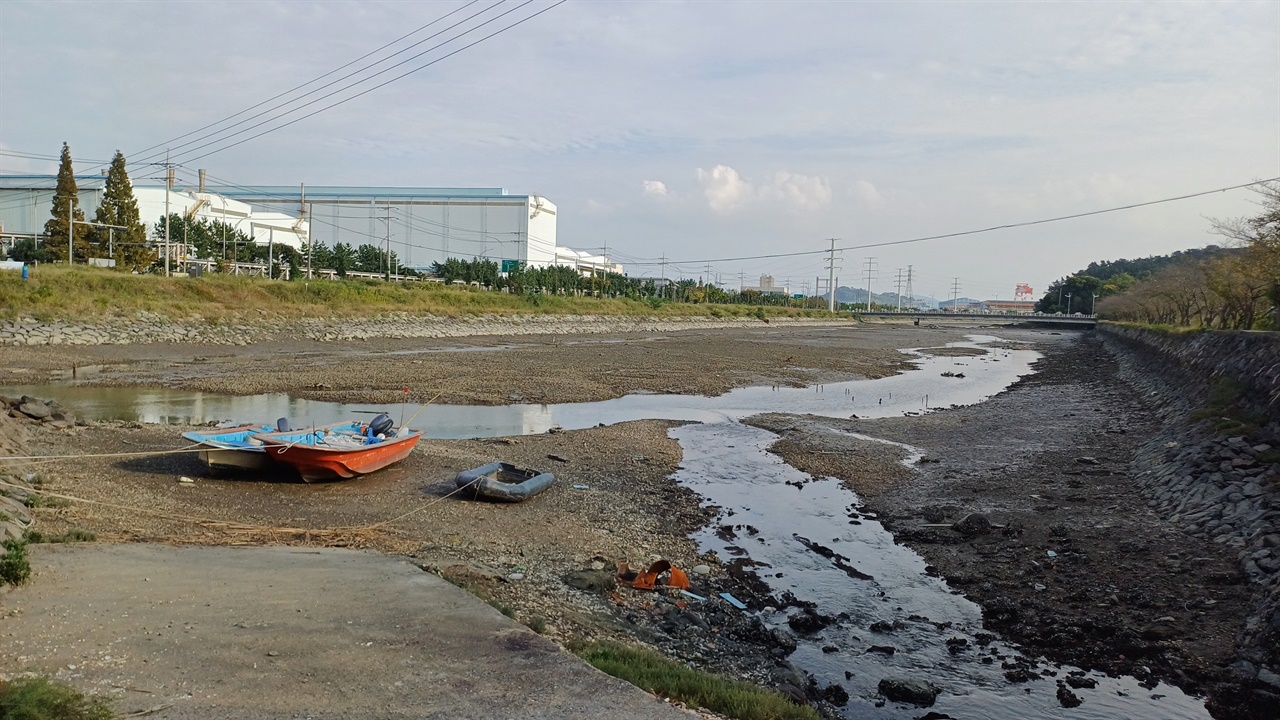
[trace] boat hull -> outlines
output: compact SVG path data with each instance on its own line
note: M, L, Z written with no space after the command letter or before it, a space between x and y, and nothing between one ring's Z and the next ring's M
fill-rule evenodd
M404 459L410 454L421 437L421 433L414 433L406 437L394 439L354 449L334 449L302 444L295 444L264 438L266 453L272 460L293 467L306 482L314 482L347 479L371 473Z
M212 432L189 432L181 434L183 438L197 444L197 458L213 472L249 472L265 470L272 466L272 459L265 453L262 444L249 440L253 434L271 429L267 426L259 425L247 425L239 427L227 428Z
M197 456L211 471L220 472L250 472L266 470L272 466L272 460L263 450L246 450L214 448L197 452Z

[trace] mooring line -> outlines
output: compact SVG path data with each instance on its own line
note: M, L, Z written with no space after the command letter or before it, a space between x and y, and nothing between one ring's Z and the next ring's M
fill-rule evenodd
M138 513L166 519L187 521L199 524L224 526L230 529L255 530L271 533L275 532L312 533L357 533L375 530L397 522L425 510L474 485L477 481L473 480L415 509L393 518L361 526L342 526L318 529L263 525L152 510L103 501L89 499L0 481L0 486L9 487L22 490L44 496Z
M10 460L21 461L49 461L67 459L119 457L176 454L205 451L211 449L195 445L179 448L151 451L124 452L110 453L56 455L30 456L0 456L0 461Z

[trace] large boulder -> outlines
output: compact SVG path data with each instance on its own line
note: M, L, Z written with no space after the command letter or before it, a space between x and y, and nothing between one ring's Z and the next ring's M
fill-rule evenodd
M891 701L908 703L924 707L932 706L941 690L922 679L907 677L881 679L878 685L878 692Z
M952 525L952 529L961 534L970 537L991 532L992 528L992 524L986 516L979 513L970 513L963 518Z
M28 400L20 404L17 409L23 414L33 419L42 420L48 418L53 414L53 410L48 406L41 402L34 400Z

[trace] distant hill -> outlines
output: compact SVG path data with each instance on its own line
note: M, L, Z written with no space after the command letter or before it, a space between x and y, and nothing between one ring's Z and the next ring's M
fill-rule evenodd
M845 286L838 286L836 294L837 303L848 304L865 304L867 300L867 290L863 288L852 288ZM896 292L872 292L872 303L888 306L896 306L898 302L898 296ZM913 298L905 295L902 298L903 307L912 306L930 308L935 307L937 303L933 303L927 298L917 296ZM829 293L825 293L821 296L825 299L829 298Z
M1173 252L1167 255L1161 255L1131 260L1123 259L1090 263L1084 270L1075 274L1106 280L1121 274L1127 274L1138 280L1144 279L1165 267L1186 261L1210 259L1223 253L1225 249L1215 245L1210 245L1205 247Z

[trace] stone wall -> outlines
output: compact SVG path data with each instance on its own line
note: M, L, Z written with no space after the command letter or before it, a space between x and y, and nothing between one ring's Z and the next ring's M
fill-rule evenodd
M46 322L27 317L11 321L0 320L0 345L87 345L161 343L173 342L238 345L284 337L323 341L380 338L430 338L493 335L594 334L632 332L664 332L691 329L759 327L764 323L754 318L677 317L541 315L471 315L455 317L394 312L359 318L322 317L278 319L266 317L225 319L189 318L175 321L153 313L140 312L130 317L106 318L89 323L54 321ZM847 326L852 321L770 317L770 323L785 326Z
M1260 599L1254 614L1247 619L1239 640L1240 655L1232 670L1261 694L1260 701L1280 703L1280 367L1280 333L1208 332L1177 334L1101 323L1096 331L1119 362L1121 375L1149 400L1162 423L1162 434L1141 446L1132 468L1150 507L1193 535L1235 549L1245 581L1240 591L1256 591ZM1214 386L1230 388L1230 392L1213 392Z

